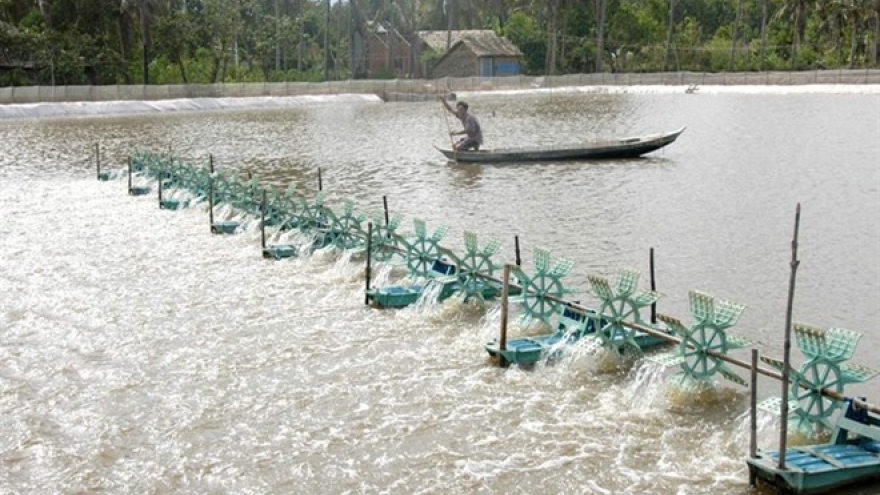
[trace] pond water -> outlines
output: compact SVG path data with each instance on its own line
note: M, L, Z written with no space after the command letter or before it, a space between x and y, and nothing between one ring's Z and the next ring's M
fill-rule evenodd
M586 352L532 369L494 367L481 346L499 333L499 305L423 304L395 312L363 306L364 262L348 254L321 251L307 258L272 262L261 259L256 221L236 236L211 236L204 205L177 212L158 210L154 197L127 197L124 180L96 182L93 148L99 142L105 168L122 169L127 155L141 149L169 150L191 163L203 163L211 153L221 171L256 173L265 184L295 184L311 196L317 190L319 167L328 205L352 199L360 212L380 211L385 197L391 211L404 214L403 230L412 231L412 218L425 219L429 230L449 226L443 245L462 252L464 231L503 241L499 261L512 262L516 235L528 268L536 246L576 263L566 282L575 292L569 297L595 306L586 275L616 276L618 268L637 268L647 289L648 251L655 250L659 311L689 321L688 290L697 289L747 306L731 333L752 339L762 354L781 358L796 204L801 204L794 320L823 328L841 327L864 333L852 362L880 368L880 89L827 87L820 91L765 87L703 87L694 95L675 87L612 88L461 94L484 125L485 147L569 143L596 138L640 135L688 127L676 143L643 159L608 162L470 165L449 163L433 147L448 144L448 131L457 127L436 102L384 103L367 96L292 99L276 106L198 111L192 101L167 104L158 112L144 113L145 101L106 112L86 104L66 117L39 117L45 110L7 107L0 123L0 426L0 493L510 493L610 493L747 494L748 391L731 383L704 397L667 395L668 371L643 362L611 373ZM759 445L773 449L778 436L776 420L760 417ZM846 389L880 403L878 379ZM761 398L779 393L779 382L761 378ZM875 486L850 490L854 494L877 493ZM794 345L795 364L804 360Z

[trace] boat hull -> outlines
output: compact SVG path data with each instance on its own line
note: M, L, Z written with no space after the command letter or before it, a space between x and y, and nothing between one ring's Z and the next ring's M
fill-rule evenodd
M636 158L664 147L674 142L685 129L684 127L673 132L639 137L600 141L569 146L548 148L513 148L472 151L463 151L455 152L450 149L436 148L450 160L461 163L507 163L574 160L599 160Z
M850 445L834 445L826 447L823 457L833 457L837 462L833 464L822 460L813 454L793 449L786 454L786 469L778 469L778 451L760 452L756 458L746 459L751 473L764 482L790 493L801 495L812 495L830 493L842 487L858 484L868 484L872 482L880 481L880 456Z
M784 467L779 467L780 455L779 450L759 450L751 457L746 459L751 478L761 480L776 487L783 492L801 495L810 495L826 493L836 493L842 486L857 485L865 487L870 483L880 481L880 416L865 409L856 409L848 398L845 412L838 419L830 443L798 446L786 450Z

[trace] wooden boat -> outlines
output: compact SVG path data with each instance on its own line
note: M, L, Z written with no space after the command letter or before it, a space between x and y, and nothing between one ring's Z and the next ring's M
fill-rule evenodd
M509 148L486 149L477 151L464 151L454 152L448 148L435 147L450 160L463 163L489 163L586 160L635 158L662 148L675 141L686 128L682 127L676 131L637 137L593 141L561 146Z
M758 451L756 457L746 459L751 475L788 493L801 494L835 493L840 487L857 484L865 487L872 481L880 481L880 416L863 409L857 410L849 400L847 409L839 418L829 443L788 448L785 455L785 469L779 469L779 452L775 450Z

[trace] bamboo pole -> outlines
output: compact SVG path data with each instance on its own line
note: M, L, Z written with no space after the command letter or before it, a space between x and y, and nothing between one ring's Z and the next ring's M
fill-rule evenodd
M131 154L130 156L129 154L127 163L128 165L128 194L131 195L132 191L132 163Z
M101 169L100 156L99 143L95 143L96 168L97 179L100 180L101 178Z
M321 191L323 190L322 183L322 176L321 169L322 168L318 167L318 190Z
M265 188L262 192L262 199L261 203L260 212L261 243L261 247L264 251L266 248L265 222L267 203L267 194Z
M654 254L654 249L652 246L649 251L649 260L650 282L651 291L656 291L655 271ZM656 300L651 304L651 323L656 325L657 321L657 305Z
M372 222L368 222L368 227L366 243L366 278L365 301L365 305L369 305L369 295L371 276L371 272L372 238L373 226Z
M386 229L389 226L390 222L389 217L389 213L387 197L383 195L383 202L384 216ZM390 231L389 234L390 236Z
M750 394L750 437L749 456L754 459L757 454L757 392L758 364L759 358L757 349L751 349L751 371ZM749 467L749 486L752 487L756 486L756 474L753 468Z
M503 284L501 298L501 325L499 343L499 349L502 351L506 351L508 318L508 298L509 292L510 264L505 264L503 268ZM507 360L501 355L499 363L502 367L507 367Z
M158 204L160 209L164 208L163 207L163 202L162 204L163 196L163 184L164 180L163 176L163 172L159 171L158 184Z
M453 160L456 165L458 165L457 156L457 149L454 141L453 134L449 121L447 111L449 109L448 105L441 95L441 103L443 106L443 113L446 123L451 146L451 150L453 154Z
M839 401L852 400L854 407L867 410L874 413L880 414L880 406L874 405L865 401L854 398L849 398L831 389L826 388L819 391L820 395ZM621 321L620 325L666 340L675 345L679 345L682 339L667 333L645 325L633 322ZM751 369L751 363L708 348L704 353L746 370ZM581 304L572 302L545 293L544 297L548 300L567 305L567 307L575 312L589 317L591 309ZM782 374L772 369L758 367L757 372L761 375L778 380L782 380ZM503 279L482 273L473 273L473 276L501 285L505 284ZM402 253L406 252L402 247L389 244L384 249L392 249ZM518 289L522 291L531 291L517 284L508 281L509 287Z
M216 233L216 229L214 227L214 214L213 209L214 209L213 176L209 181L209 190L208 194L209 206L209 222L211 233Z
M515 240L515 263L517 266L521 266L521 256L519 239L518 235L515 235L514 242Z
M778 468L781 470L785 469L785 459L787 443L788 425L788 411L790 362L791 336L793 305L795 290L796 274L799 263L797 257L799 224L800 218L800 202L796 208L794 232L791 244L792 257L790 264L790 276L786 314L783 353L783 365L781 381L782 393L782 398L780 410L781 417Z

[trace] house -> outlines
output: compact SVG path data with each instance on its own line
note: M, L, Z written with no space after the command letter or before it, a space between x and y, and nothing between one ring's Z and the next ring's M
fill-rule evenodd
M388 23L367 21L365 55L366 61L365 66L368 77L374 78L378 76L402 78L409 77L412 72L412 48L410 42L398 31L392 28Z
M488 77L507 76L520 74L522 53L512 42L490 30L464 30L462 31L420 31L418 35L423 47L441 55L428 71L431 78L454 77Z

